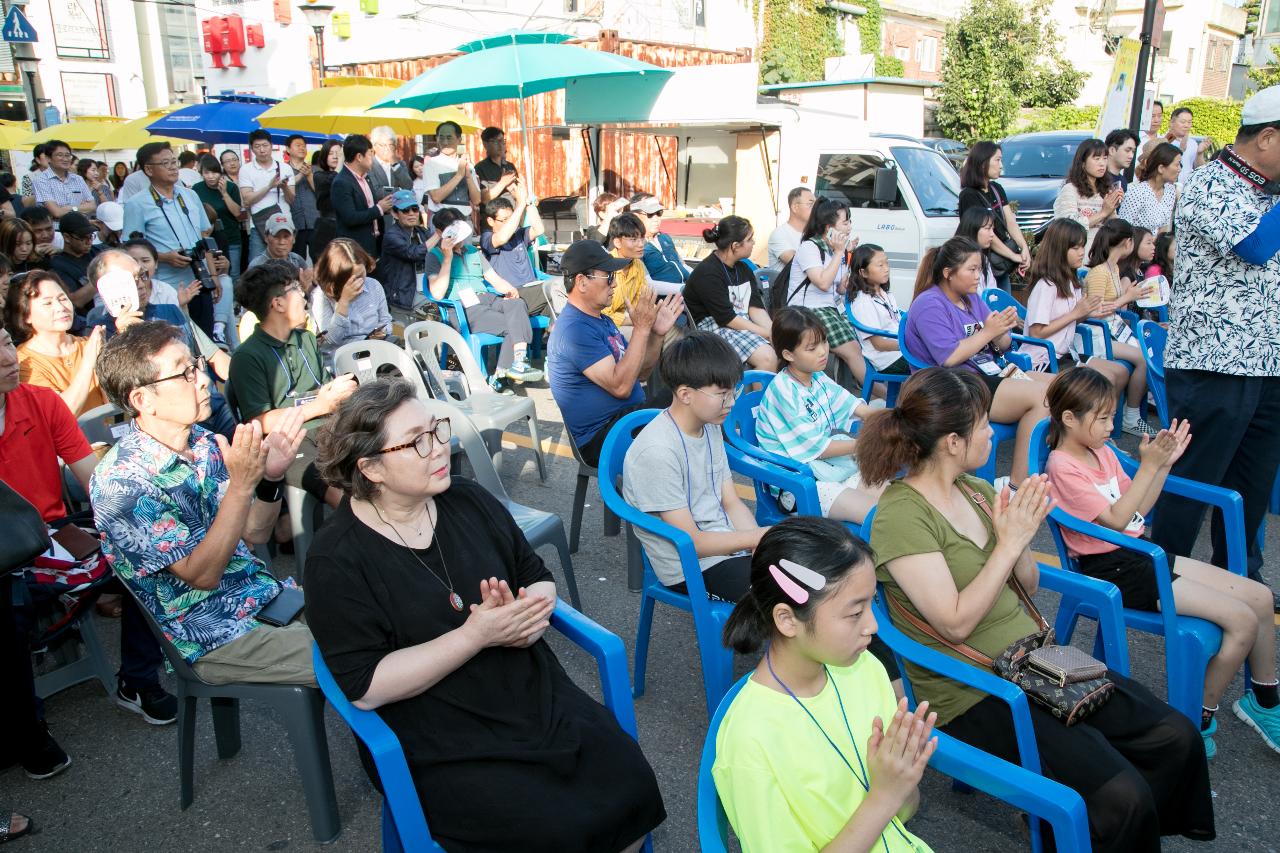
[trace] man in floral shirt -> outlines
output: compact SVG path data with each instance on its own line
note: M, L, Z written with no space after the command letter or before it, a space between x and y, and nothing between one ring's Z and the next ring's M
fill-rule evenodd
M1250 543L1250 575L1260 581L1261 555L1256 546L1256 536L1280 462L1280 88L1263 89L1245 103L1236 140L1215 161L1194 172L1182 190L1176 221L1177 246L1165 361L1170 418L1189 419L1195 438L1171 473L1235 490L1243 497L1246 541ZM1203 519L1204 505L1169 496L1162 501L1154 522L1153 539L1171 554L1190 554ZM1226 544L1220 519L1215 517L1213 528L1213 564L1226 566Z
M264 439L259 424L239 425L230 442L195 425L210 416L210 384L202 358L193 358L179 328L160 322L141 322L122 330L104 347L96 370L110 400L134 418L133 427L97 466L91 481L91 497L106 556L117 574L133 589L169 639L202 679L214 683L242 681L314 684L310 630L299 620L275 628L254 617L281 592L281 586L253 554L246 542L265 543L278 515L284 476L303 438L301 409L287 414Z

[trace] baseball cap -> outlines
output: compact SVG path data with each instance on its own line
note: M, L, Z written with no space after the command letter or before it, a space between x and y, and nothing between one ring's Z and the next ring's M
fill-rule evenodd
M664 206L658 198L654 197L648 197L638 202L631 204L630 207L631 212L638 212L650 215L664 211Z
M59 229L62 233L77 236L89 236L97 232L96 228L87 216L77 211L68 211L58 221Z
M123 206L117 202L107 201L97 206L96 213L97 218L111 231L122 231L124 219Z
M295 231L293 222L289 214L283 212L279 212L269 217L265 225L265 231L270 236L274 236L278 234L282 231L288 231L292 233Z
M402 189L395 192L392 197L392 206L398 210L405 210L411 207L420 207L420 203L412 191Z
M1241 119L1241 126L1272 123L1280 120L1280 84L1260 90L1246 100L1242 108Z
M615 272L625 268L633 261L628 258L618 258L611 255L597 240L583 239L575 242L564 252L560 263L566 284L570 284L576 275L596 270Z

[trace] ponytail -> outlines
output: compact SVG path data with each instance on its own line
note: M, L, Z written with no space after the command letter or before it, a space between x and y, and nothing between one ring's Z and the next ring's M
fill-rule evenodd
M959 368L931 367L915 373L904 383L895 408L880 411L867 418L859 432L856 451L861 477L869 484L878 484L890 480L904 470L915 470L932 455L938 442L947 435L956 434L967 440L982 417L987 415L992 400L989 390L973 371Z
M771 638L773 629L772 616L764 611L750 587L747 592L740 598L725 624L722 640L724 645L739 654L747 655L758 653Z

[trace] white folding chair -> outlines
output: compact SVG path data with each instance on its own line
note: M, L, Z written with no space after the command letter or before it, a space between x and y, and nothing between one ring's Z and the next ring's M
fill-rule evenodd
M441 391L432 395L438 399L449 396L445 401L454 405L468 416L482 434L499 433L497 442L488 441L496 468L501 464L501 432L508 425L520 419L526 420L540 479L546 481L546 466L533 399L496 393L490 387L461 334L449 325L432 321L420 321L406 328L404 334L406 352L418 355L417 363L427 372L430 383ZM445 393L446 383L440 365L441 348L447 348L453 351L462 369L468 392L464 399L455 398Z
M563 520L560 516L514 502L507 493L487 451L487 447L477 426L457 404L432 399L423 401L431 415L437 418L449 418L454 438L460 443L478 483L502 503L512 515L531 545L536 549L543 545L551 545L557 550L572 605L575 609L582 610Z

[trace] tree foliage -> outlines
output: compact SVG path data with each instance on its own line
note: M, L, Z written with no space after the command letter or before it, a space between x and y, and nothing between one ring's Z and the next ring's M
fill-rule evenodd
M971 0L969 8L947 28L938 120L944 134L967 142L1002 136L1007 132L1019 107L1059 107L1077 98L1086 77L1062 57L1056 28L1049 16L1049 0L1040 0L1024 5L1016 0Z
M760 57L761 83L775 84L825 79L825 59L843 54L844 50L838 31L836 13L826 7L823 0L756 0L765 3L764 34Z
M1280 85L1280 44L1272 44L1271 49L1272 58L1269 64L1251 68L1248 73L1250 81L1257 90L1273 86Z

